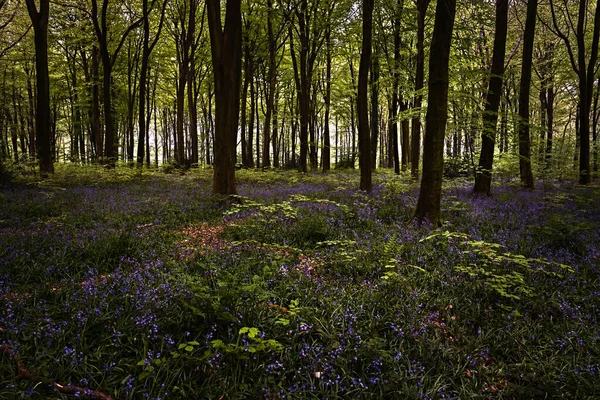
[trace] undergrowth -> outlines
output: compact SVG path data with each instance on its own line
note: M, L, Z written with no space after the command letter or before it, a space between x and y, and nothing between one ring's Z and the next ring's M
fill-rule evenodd
M376 186L370 195L358 191L358 175L352 171L307 175L290 172L239 171L239 197L229 206L211 195L210 171L193 170L180 177L121 167L109 172L97 167L59 169L52 179L39 182L30 176L0 191L0 398L65 398L69 396L123 399L267 398L313 399L592 398L600 397L600 348L599 233L598 187L583 188L567 182L546 183L537 191L521 191L510 183L493 187L493 197L473 197L470 184L451 180L444 188L444 226L438 230L410 224L418 189L410 180L380 172L375 177Z

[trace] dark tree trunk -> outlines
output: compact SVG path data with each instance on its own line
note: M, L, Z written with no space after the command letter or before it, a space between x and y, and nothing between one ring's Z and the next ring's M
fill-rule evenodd
M424 137L423 170L419 196L415 214L415 220L420 223L427 220L436 226L441 226L441 193L443 174L443 152L447 117L449 62L453 25L455 16L456 0L438 0L430 53L436 57L431 57L429 63L428 108L426 116L426 131Z
M91 99L91 103L88 108L88 117L90 121L90 140L96 163L101 163L103 141L102 132L100 126L100 110L99 87L99 72L98 51L96 46L93 46L91 52L92 58L90 67L88 60L86 51L81 51L81 59L87 84L90 88Z
M148 0L142 0L143 24L143 41L141 67L138 103L138 132L137 163L140 168L143 164L145 152L147 161L149 163L149 144L146 139L149 135L147 127L150 125L146 122L146 117L151 118L146 113L147 84L149 77L149 59L154 47L159 39L163 24L167 0L163 0L163 5L161 11L158 31L150 45L150 37L149 10ZM155 0L151 1L153 5Z
M330 120L331 92L331 79L332 63L331 40L331 20L330 23L327 27L325 33L326 55L326 80L325 85L326 85L324 98L325 106L324 138L323 139L324 142L322 158L322 169L324 173L331 169L331 142L329 126Z
M262 168L269 168L271 165L270 155L271 137L272 121L271 121L274 102L277 74L276 55L277 47L272 24L273 15L274 10L272 0L267 0L267 29L268 51L269 52L267 78L268 87L266 95L266 107L265 120L263 126Z
M272 136L273 152L273 168L280 168L280 148L281 142L279 138L278 119L278 112L279 92L279 88L275 93L275 97L274 99L272 120L273 120Z
M241 77L241 45L242 41L241 0L227 0L224 25L222 29L220 6L220 0L207 0L208 17L215 88L216 109L215 134L214 147L215 151L213 187L213 194L228 195L236 193L235 172L235 157L239 112Z
M502 85L504 70L504 65L508 19L508 0L496 0L496 21L493 56L490 79L486 98L485 109L483 115L483 123L484 127L482 137L482 144L479 162L479 168L477 169L474 188L474 193L490 194L491 190L492 169L496 137L496 130L498 117L498 113L502 91Z
M376 54L372 61L371 69L372 73L371 78L371 140L370 150L371 169L375 170L377 166L376 164L377 156L377 146L379 138L379 101L378 97L379 91L378 85L379 85L379 61Z
M34 0L26 0L27 7L34 29L34 36L36 59L36 84L37 88L36 107L36 151L39 163L41 176L46 176L50 173L54 173L54 167L52 157L50 131L51 122L50 107L50 96L48 62L48 44L47 40L49 12L49 0L40 0L40 7L38 12Z
M545 159L545 163L547 169L550 165L551 160L552 156L553 140L554 112L554 104L555 94L554 89L552 81L550 85L547 89L546 102L546 108L547 116L546 120L547 128L546 142Z
M397 116L401 100L399 93L400 67L401 33L401 18L403 10L403 0L397 0L394 16L393 26L394 32L394 53L392 75L392 99L390 113L390 118L388 123L389 137L388 141L390 149L389 154L388 166L393 167L396 174L400 173L398 120ZM404 142L402 144L402 165L404 169L408 161L405 157L407 153L407 149Z
M592 140L593 162L593 171L598 172L598 126L599 111L598 107L600 95L600 87L597 86L594 95L593 105L592 112ZM600 76L597 81L600 85Z
M411 157L411 175L414 180L418 178L420 156L421 136L421 120L420 120L422 101L422 94L420 93L424 86L424 63L425 59L424 50L424 39L425 21L426 13L430 0L417 0L418 19L417 38L417 50L415 88L415 93L413 103L416 113L412 120L412 135L411 142L412 146Z
M248 90L250 82L253 79L251 67L251 54L250 47L246 44L244 47L244 75L241 98L241 117L240 128L241 140L242 164L247 167L250 167L248 153L252 153L248 149L247 138L246 140L247 118L247 102ZM247 36L244 41L248 41Z
M374 0L363 0L362 29L362 49L359 68L357 104L359 151L359 163L361 179L360 182L360 189L369 192L372 190L371 152L371 142L369 132L368 107L368 74L371 62L372 44L372 16L374 4Z
M247 154L247 162L246 166L250 168L254 168L255 164L253 154L253 148L254 120L256 112L257 104L256 106L255 87L253 74L249 74L250 80L250 117L248 127Z
M406 171L410 162L410 133L409 120L404 118L401 122L402 149L402 171ZM408 101L404 101L401 99L399 99L400 111L408 111Z
M534 188L534 183L531 162L531 154L529 98L530 94L532 61L537 7L537 1L529 1L527 7L527 14L524 34L523 39L523 51L519 100L519 122L518 127L519 147L520 169L520 177L522 185L526 188Z
M127 152L127 161L133 161L134 153L134 125L136 96L138 89L138 81L146 79L144 78L138 77L140 55L138 43L134 43L132 48L131 39L128 44L128 71L127 75L128 85L128 93L127 104L128 108L127 113L126 148Z
M108 6L109 0L103 0L103 2L100 19L98 16L98 11L97 0L92 0L92 8L91 15L95 33L98 40L100 55L103 67L103 91L105 127L104 159L110 167L114 167L116 159L115 154L115 127L112 109L112 69L119 53L128 35L136 28L140 25L143 19L139 19L130 24L125 30L112 55L109 52L109 39Z

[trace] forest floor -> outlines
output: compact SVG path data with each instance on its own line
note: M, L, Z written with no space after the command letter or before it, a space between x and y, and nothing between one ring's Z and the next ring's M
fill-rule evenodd
M31 177L15 185L0 187L0 398L64 399L74 396L101 399L413 399L463 399L600 398L600 187L580 187L572 181L538 180L536 190L522 191L517 182L507 180L493 187L493 197L473 197L470 183L461 179L445 183L443 201L443 229L411 224L419 186L385 171L374 174L375 187L371 195L358 191L358 173L348 171L319 174L238 171L239 198L228 203L211 196L211 171L191 171L182 176L118 168L110 172L94 167L60 167L53 178L41 181Z

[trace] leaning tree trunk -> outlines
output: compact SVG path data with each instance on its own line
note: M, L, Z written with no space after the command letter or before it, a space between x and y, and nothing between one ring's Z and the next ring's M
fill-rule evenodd
M482 144L479 162L479 167L476 174L474 189L474 193L481 193L489 195L491 191L492 170L496 135L496 131L503 79L508 17L508 0L497 0L496 5L496 27L495 32L493 57L491 73L483 117L483 122L484 128L482 138Z
M520 169L520 177L522 185L526 188L534 188L534 183L531 162L531 149L529 115L529 101L531 81L531 71L536 18L537 6L537 1L529 1L527 7L527 14L523 42L523 52L519 100L519 122L518 127L519 147Z
M437 226L441 226L441 193L443 174L443 154L447 117L449 73L449 59L456 4L456 0L438 0L436 11L435 21L430 53L437 55L429 60L428 107L426 118L426 130L424 138L423 167L419 197L415 213L415 220L420 223L427 220Z
M213 193L221 195L236 194L235 171L235 156L240 100L241 78L241 47L242 39L241 0L227 0L224 26L222 29L220 6L220 0L207 0L207 6L212 59L215 88L215 110L216 118L215 123L214 160Z
M368 73L370 68L372 48L371 49L372 27L372 16L374 4L374 0L363 0L362 31L362 49L359 68L357 104L359 153L360 181L360 189L368 192L372 191L371 151L371 145L369 132L368 109Z
M49 0L41 0L39 12L36 8L34 0L26 0L27 7L34 29L34 36L36 59L36 81L37 87L36 110L36 150L40 168L40 172L43 176L54 172L51 148L50 131L51 122L50 107L49 73L48 68L48 44L47 40L49 11Z

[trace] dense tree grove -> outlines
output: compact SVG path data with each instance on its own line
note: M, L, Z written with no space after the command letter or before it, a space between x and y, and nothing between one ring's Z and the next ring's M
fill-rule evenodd
M296 168L301 171L336 168L395 168L396 173L409 169L415 180L423 167L421 154L425 137L430 71L425 67L440 56L431 52L435 10L428 0L379 0L365 4L343 0L303 0L293 3L269 0L240 2L240 28L217 27L215 18L230 12L230 6L194 0L63 1L59 3L7 0L0 1L0 160L22 164L34 159L44 173L52 172L52 162L102 163L112 167L119 161L154 167L167 164L180 169L214 164L217 177L226 163L251 168ZM597 166L598 74L599 9L596 2L556 0L498 2L499 11L491 1L458 1L448 71L447 127L444 142L447 174L466 174L477 178L476 191L488 194L494 157L506 159L504 166L520 165L522 185L532 187L534 177L552 173L577 173L581 184L589 183ZM217 192L235 192L231 186Z

